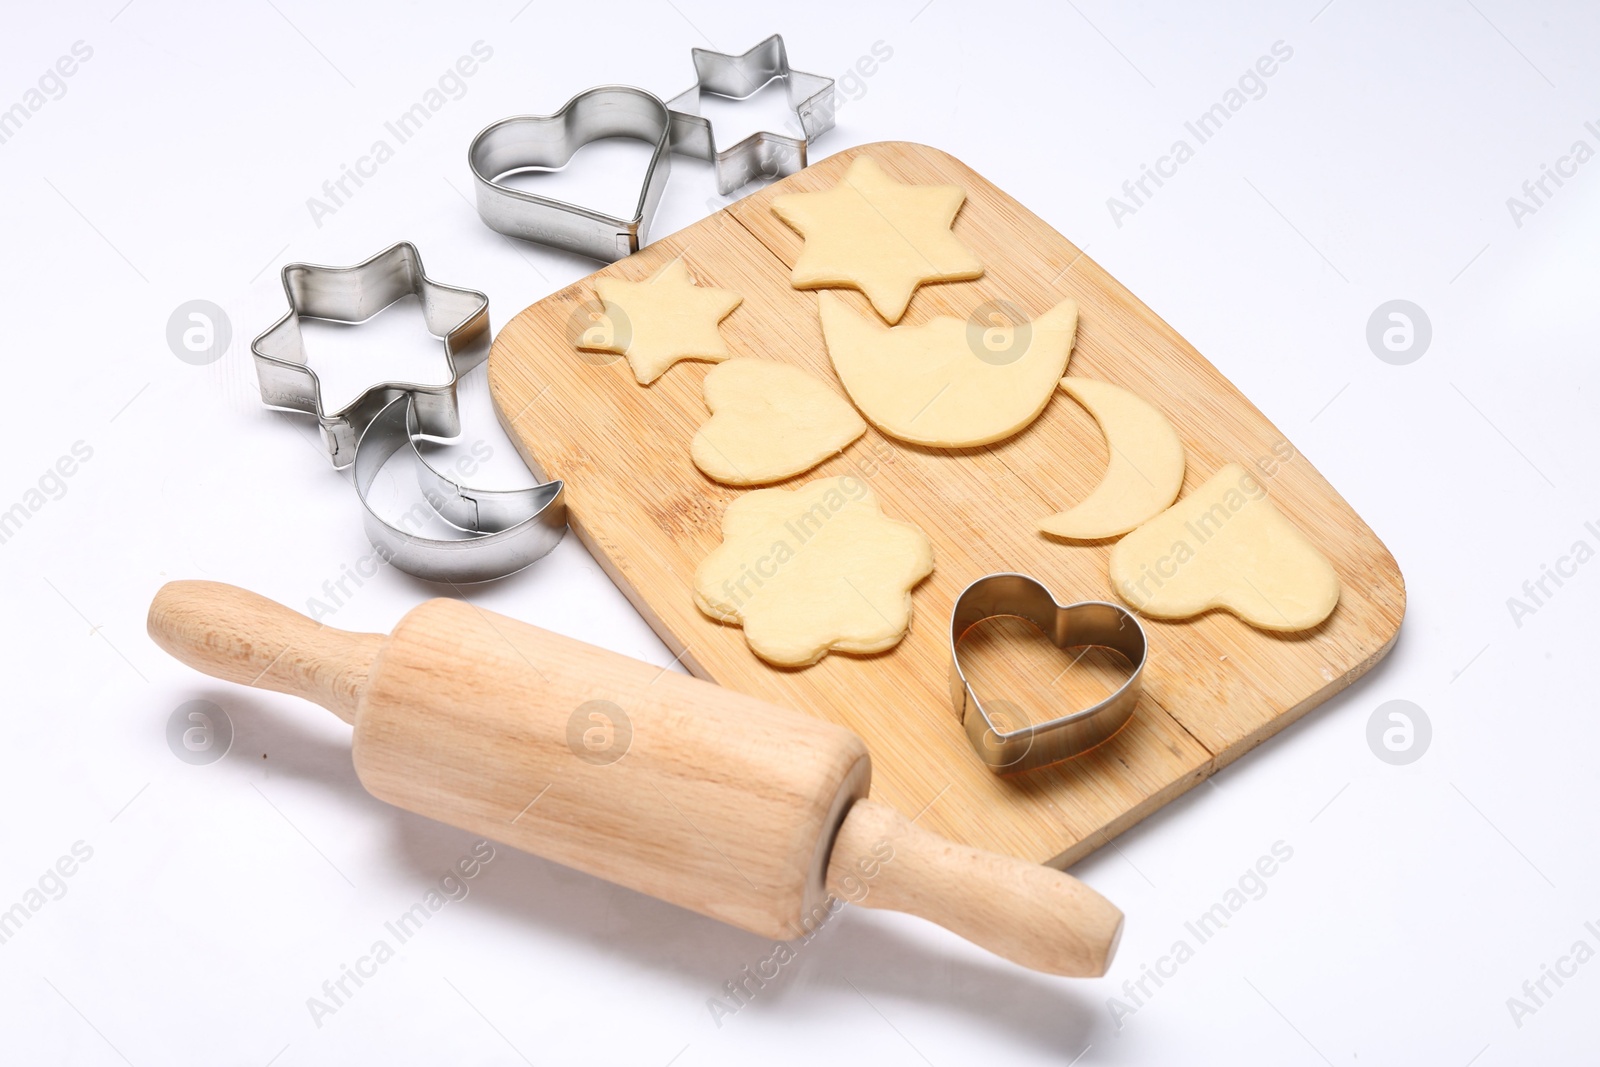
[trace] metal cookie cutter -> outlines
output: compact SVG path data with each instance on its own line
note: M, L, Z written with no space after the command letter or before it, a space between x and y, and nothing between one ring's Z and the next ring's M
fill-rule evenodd
M997 773L1019 772L1045 766L1083 753L1111 736L1128 721L1138 700L1149 643L1138 618L1121 606L1103 602L1058 603L1046 587L1027 575L997 572L974 581L958 597L952 611L950 639L952 662L951 689L953 704L978 755ZM1120 688L1095 705L1036 724L1009 722L1000 708L985 708L973 691L962 669L957 645L963 635L978 622L994 616L1016 616L1032 622L1060 648L1091 645L1109 648L1126 657L1132 672Z
M426 277L417 248L408 242L400 242L351 267L332 267L292 262L281 270L290 310L251 343L263 401L267 405L316 415L335 467L353 464L360 432L383 407L402 395L412 396L422 433L450 438L460 434L455 388L459 376L485 360L490 340L487 296L482 292L441 284ZM443 338L451 379L441 386L387 381L374 386L337 411L324 410L318 376L309 368L300 328L302 317L351 324L363 323L408 294L419 297L430 333Z
M660 200L670 169L670 144L674 122L665 104L651 92L631 87L608 84L577 94L553 115L517 116L500 120L482 130L471 143L467 159L475 180L478 213L486 224L497 232L571 251L610 263L636 251L647 241L646 230ZM632 218L617 218L586 207L533 194L504 184L502 179L521 172L563 167L583 144L606 137L635 138L655 145Z
M554 114L514 116L489 125L474 138L468 152L480 218L497 232L611 262L638 251L648 240L646 231L658 205L670 171L670 154L679 153L714 163L720 193L726 194L757 177L783 177L806 166L809 143L834 125L834 80L791 69L781 35L773 35L740 56L693 48L697 83L668 103L646 90L620 85L599 86L577 94ZM655 146L632 217L623 218L508 186L503 179L524 172L561 168L583 144L610 136L642 140ZM768 131L758 132L718 152L710 122L698 113L702 92L743 100L778 77L786 81L789 104L796 112L802 136Z
M518 571L553 548L566 529L562 481L554 481L523 490L472 490L430 467L414 443L417 437L453 438L461 434L456 388L460 375L483 361L489 349L488 296L478 291L445 285L427 278L417 248L402 241L349 268L290 263L281 272L291 309L251 343L265 404L316 415L335 467L353 466L353 480L366 513L363 526L383 559L427 581L467 583L490 580ZM371 387L338 411L324 411L318 376L309 368L299 324L304 317L359 325L407 295L419 296L429 331L443 338L451 378L441 386L386 382ZM417 457L418 480L427 502L444 520L469 535L459 539L426 538L410 527L424 525L410 514L397 526L376 513L369 501L370 489L386 461L403 445L411 446Z
M834 126L834 79L791 69L782 36L775 34L738 56L697 48L691 50L698 83L666 103L672 114L672 151L714 163L719 193L724 195L758 177L775 178L790 175L806 166L809 142ZM789 107L796 112L802 136L766 131L757 131L731 147L717 151L711 122L699 114L699 102L703 92L742 101L780 77L786 82Z
M464 486L433 468L416 446L416 437L423 436L415 406L408 397L400 397L385 406L364 430L356 454L352 478L364 509L363 524L368 537L384 560L423 580L452 583L471 583L492 580L519 571L552 550L566 531L566 514L561 480L519 490L476 490ZM423 525L411 512L395 524L376 513L368 497L377 475L397 450L408 445L413 451L419 485L428 504L448 523L473 536L449 539L424 537L411 528Z

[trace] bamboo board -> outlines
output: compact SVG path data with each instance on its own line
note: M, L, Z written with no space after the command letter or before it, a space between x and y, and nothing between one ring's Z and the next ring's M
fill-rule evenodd
M701 678L846 725L864 738L874 759L873 795L951 839L1058 866L1074 862L1355 681L1393 646L1404 610L1404 583L1392 555L1356 513L1251 403L1163 321L1062 236L958 160L927 146L897 142L862 146L831 157L532 305L500 330L488 361L491 390L503 425L536 473L566 480L572 529L686 667ZM768 209L776 194L830 188L863 152L901 182L960 185L968 195L953 230L987 265L982 279L919 288L901 324L914 325L940 314L964 317L987 300L1006 300L1033 316L1069 296L1080 304L1080 325L1068 373L1122 384L1155 404L1173 421L1188 450L1187 493L1230 460L1255 467L1273 502L1329 556L1343 584L1340 604L1326 623L1302 635L1269 635L1219 611L1185 622L1146 621L1151 647L1142 700L1130 724L1095 750L1057 767L1006 778L991 773L974 754L949 702L948 619L955 596L973 579L1001 569L1031 573L1063 600L1115 599L1106 572L1111 542L1065 544L1035 533L1035 521L1084 497L1104 474L1108 450L1092 418L1060 392L1031 427L1002 443L953 453L902 445L872 430L839 456L783 485L852 472L866 479L887 515L918 523L934 541L935 572L915 590L912 630L896 649L874 656L831 655L807 670L775 670L750 653L741 630L705 617L694 605L690 587L697 563L720 542L720 513L742 491L707 480L690 462L689 439L707 416L700 385L711 364L680 362L649 387L637 386L625 361L577 351L573 344L597 275L643 280L681 254L700 284L740 291L745 301L721 326L732 352L795 363L838 387L822 339L815 293L791 289L787 274L803 242ZM1014 622L995 622L963 643L963 658L981 696L1010 698L1028 710L1081 706L1113 683L1093 657L1061 673L1070 660ZM864 316L874 312L855 291L836 289Z

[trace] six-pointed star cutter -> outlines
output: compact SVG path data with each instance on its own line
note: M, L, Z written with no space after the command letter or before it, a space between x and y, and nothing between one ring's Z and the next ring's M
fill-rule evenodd
M291 309L251 343L264 404L315 415L335 467L351 467L368 538L390 564L431 582L481 582L511 574L549 552L567 529L561 482L548 482L526 490L472 490L430 467L416 444L419 437L450 438L461 432L455 381L489 355L488 299L485 294L435 282L424 273L417 248L403 241L350 268L297 263L283 267L283 285ZM791 68L783 37L775 33L740 55L693 48L695 84L669 102L631 86L605 85L578 94L553 115L518 115L492 124L475 138L466 157L477 185L477 211L492 230L608 261L623 258L643 246L675 152L712 163L722 195L759 178L781 178L804 167L810 142L834 126L834 80ZM318 376L309 368L299 326L302 317L361 324L407 295L419 297L430 331L443 340L452 378L441 387L391 381L376 383L338 411L325 410ZM504 185L511 175L565 166L579 147L601 138L638 138L654 147L633 215L624 219ZM711 124L698 112L702 93L743 100L781 77L799 132L760 131L720 150ZM369 496L384 463L410 445L424 500L464 537L427 537L379 515Z
M708 160L714 164L719 192L725 194L757 178L782 178L806 166L810 142L834 126L834 79L792 70L781 35L773 35L739 56L693 48L697 84L668 101L640 88L616 85L595 87L575 96L553 114L513 116L490 124L473 139L468 155L480 217L492 230L611 262L637 251L647 242L646 231L666 185L672 153ZM610 136L642 140L654 147L632 215L623 218L512 187L504 180L514 175L563 167L584 144ZM800 134L759 131L719 151L710 121L698 113L702 93L743 100L778 78L784 81Z
M350 268L291 263L281 272L290 310L251 343L264 404L316 415L335 467L351 467L368 537L387 562L426 580L457 583L486 581L513 573L549 552L566 530L562 482L554 481L523 490L474 490L431 468L416 443L419 437L450 438L461 433L455 382L488 355L487 297L481 292L443 285L426 277L416 247L403 241ZM781 35L773 35L739 56L693 48L697 83L669 103L642 89L605 85L578 94L552 116L515 116L492 124L473 140L469 153L480 215L491 229L612 262L641 248L676 152L712 162L723 195L759 177L780 178L806 166L809 143L833 125L833 79L792 70ZM443 386L389 381L373 385L340 410L325 410L318 378L308 365L298 323L305 317L359 325L408 294L420 298L429 330L443 339L452 377ZM517 173L562 167L583 144L605 137L641 138L655 146L635 209L628 220L509 187L502 180ZM719 151L711 123L698 112L702 93L743 100L776 79L784 80L800 134L761 131ZM424 498L463 538L428 538L379 514L369 498L375 479L393 453L410 446Z
M350 268L289 264L282 274L291 309L252 343L264 403L316 415L335 467L351 466L368 536L385 560L425 580L458 583L485 581L514 573L549 552L567 529L562 481L521 490L473 490L431 468L417 445L418 437L451 438L461 433L455 387L460 375L485 360L489 346L488 299L482 292L444 285L426 277L416 247L403 241ZM609 85L581 92L552 115L504 118L481 131L468 149L480 216L495 231L612 262L640 250L676 153L710 161L722 195L758 178L780 178L806 167L809 143L834 125L834 80L791 69L781 35L773 35L740 56L693 48L697 84L668 101L636 87ZM1128 721L1138 700L1148 643L1137 618L1119 605L1097 602L1060 605L1043 585L1023 574L988 574L967 587L953 607L950 636L952 701L976 752L996 773L1022 772L1073 757L1111 737ZM1059 646L1103 646L1122 654L1132 670L1121 686L1095 705L1036 723L1002 700L985 707L965 675L958 646L963 635L984 619L1017 615L1039 626ZM359 325L409 294L420 298L429 330L443 340L451 377L443 386L388 381L372 386L340 410L325 410L317 377L308 365L298 323L304 317ZM513 188L503 179L520 173L563 167L583 144L611 136L648 141L654 148L633 214L625 219ZM704 92L742 101L776 79L784 80L801 136L763 130L719 151L711 123L698 112ZM376 477L396 451L410 446L423 496L441 517L465 536L449 540L425 537L381 516L368 499Z
M460 376L485 360L490 340L487 296L481 292L442 284L427 277L415 246L402 241L351 267L331 267L292 262L281 271L290 310L251 343L263 401L267 405L316 415L335 467L353 466L353 481L364 510L364 529L382 558L424 580L452 583L482 582L514 573L550 551L566 531L562 481L555 481L520 490L476 490L462 485L430 466L417 446L418 437L452 438L461 434L456 388ZM300 328L302 318L359 325L411 294L419 298L429 332L443 339L450 378L441 386L388 381L371 386L343 408L326 410L318 377L308 365ZM368 496L384 464L403 446L412 449L420 489L435 512L464 536L450 539L426 537L409 527L423 525L410 516L396 523L377 512Z

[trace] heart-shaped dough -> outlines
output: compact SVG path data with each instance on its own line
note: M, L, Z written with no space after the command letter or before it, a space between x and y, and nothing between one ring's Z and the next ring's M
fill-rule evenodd
M781 666L805 666L817 662L831 650L859 653L882 652L898 643L909 627L912 605L910 590L933 570L932 542L917 526L885 517L864 480L851 475L818 479L793 490L770 488L745 493L728 506L722 521L723 543L706 557L695 571L694 596L698 608L715 619L743 626L749 647L762 659Z
M843 397L800 367L766 360L740 357L714 366L704 378L704 399L713 416L696 432L690 445L694 464L710 478L728 485L747 486L779 481L808 470L840 451L863 434L867 425Z
M1119 541L1110 553L1110 577L1117 594L1139 611L1154 618L1188 618L1219 607L1263 630L1296 631L1317 626L1331 614L1339 599L1340 583L1332 566L1317 548L1269 502L1262 482L1237 463L1229 463L1188 496Z

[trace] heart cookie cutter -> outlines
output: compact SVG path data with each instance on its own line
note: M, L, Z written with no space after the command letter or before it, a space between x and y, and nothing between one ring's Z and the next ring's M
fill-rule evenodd
M809 142L834 127L834 79L794 70L790 65L782 35L775 34L738 56L700 48L691 49L697 76L697 84L666 103L672 114L673 151L714 163L719 193L725 195L757 178L782 178L806 167ZM718 151L711 121L698 113L703 93L735 100L745 100L770 83L781 78L785 83L789 106L797 118L802 136L760 130L727 148Z
M600 86L579 93L553 114L513 116L490 124L471 141L467 160L475 182L477 211L486 225L497 232L611 262L636 252L648 242L647 232L670 172L671 155L676 153L713 162L720 194L724 195L756 178L785 176L805 167L810 141L834 126L834 79L791 69L782 36L775 34L739 56L693 48L697 84L668 102L644 89L619 85ZM654 145L632 216L623 218L509 186L503 180L519 173L562 168L584 144L607 137L631 138ZM710 121L698 113L702 93L742 100L779 78L784 79L802 136L762 130L719 152Z
M978 755L996 773L1014 773L1046 766L1083 753L1115 734L1131 717L1141 692L1142 674L1149 650L1144 628L1130 611L1116 604L1092 601L1061 605L1044 585L1026 574L995 573L972 582L958 597L952 610L950 637L952 702ZM992 617L1019 617L1033 623L1059 648L1090 646L1109 648L1126 658L1132 671L1119 688L1095 705L1038 723L1009 721L1013 716L997 705L986 708L971 688L961 665L958 645L963 635L979 622ZM1024 718L1019 709L1014 717Z
M352 266L334 267L292 262L281 271L290 310L251 343L264 404L316 415L335 467L352 467L352 477L364 511L364 529L381 558L424 580L452 583L478 583L511 574L549 552L565 533L564 483L556 481L521 490L474 490L461 485L429 465L416 444L417 437L452 438L461 433L456 387L460 376L486 358L490 339L487 296L479 291L446 285L427 278L416 246L402 241ZM338 411L325 410L319 378L309 366L300 327L303 318L359 325L411 294L420 299L429 332L443 339L450 380L438 386L387 381L370 387ZM409 445L415 454L418 481L428 505L446 522L467 536L449 539L427 538L411 528L425 525L409 515L397 524L378 514L368 498L378 474L395 451Z
M670 168L670 149L673 121L666 104L652 93L628 86L606 85L580 92L550 116L512 116L489 125L472 140L467 159L475 180L477 209L484 223L498 232L610 262L636 252L647 240L646 231L662 195ZM622 218L511 187L502 180L515 174L563 167L583 144L610 136L638 139L654 145L641 191L631 217Z

